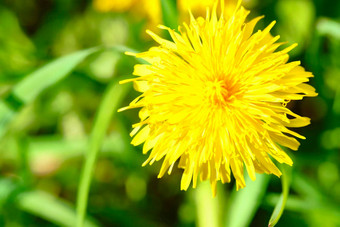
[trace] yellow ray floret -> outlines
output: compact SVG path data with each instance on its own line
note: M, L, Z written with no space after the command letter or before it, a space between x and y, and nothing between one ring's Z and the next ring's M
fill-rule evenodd
M149 31L147 32L160 46L150 48L147 52L135 54L149 63L136 65L134 71L135 78L127 81L133 81L136 90L143 93L123 109L141 108L139 114L140 122L134 125L132 145L144 144L143 153L151 153L143 165L164 159L159 176L163 176L166 172L170 173L177 160L179 160L178 166L184 170L181 182L181 189L186 190L192 182L195 188L199 176L200 180L210 180L215 195L216 181L229 182L232 174L236 180L237 189L245 187L244 172L245 167L251 179L255 180L255 173L265 173L280 176L281 172L275 165L272 160L292 165L292 161L279 145L298 150L299 142L293 137L305 138L287 128L292 127L301 127L310 124L309 118L299 116L288 109L285 105L291 100L300 100L306 96L316 96L314 88L306 83L313 75L302 68L299 61L288 63L288 53L295 45L276 52L281 43L277 43L278 37L271 36L270 31L276 22L272 23L262 31L253 32L254 27L262 16L245 23L249 11L238 5L231 16L226 16L223 11L217 16L216 3L212 10L207 12L206 18L195 18L191 15L190 25L185 24L176 32L164 26L159 26L170 33L172 41L166 40Z

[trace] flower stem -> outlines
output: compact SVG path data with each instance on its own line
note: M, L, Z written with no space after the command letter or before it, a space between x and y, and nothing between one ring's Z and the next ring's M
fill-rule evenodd
M217 197L213 198L213 197L209 182L201 182L198 186L195 193L195 197L197 214L197 226L200 227L207 227L205 226L214 227L219 227L219 206L218 199Z

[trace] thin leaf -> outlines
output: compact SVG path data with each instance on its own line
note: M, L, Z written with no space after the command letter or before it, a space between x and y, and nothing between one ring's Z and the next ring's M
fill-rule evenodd
M288 210L310 216L310 219L315 217L316 214L322 217L323 220L331 221L335 223L340 224L340 210L339 205L333 202L327 201L327 198L321 201L312 197L302 198L299 196L290 195L287 200L286 204L285 209ZM267 195L265 201L265 205L271 206L275 207L281 197L281 194L272 193Z
M238 191L235 190L232 194L229 203L228 211L226 215L225 214L226 219L225 224L226 227L240 227L249 226L259 206L266 191L270 177L265 174L256 174L256 180L254 181L251 180L247 174L246 177L246 187Z
M31 102L46 89L51 86L57 83L64 78L80 63L87 57L92 54L99 51L104 49L100 47L90 48L91 49L82 50L66 56L61 57L55 60L39 69L28 75L14 87L5 100L0 100L0 138L4 135L10 122L14 119L17 113L25 106ZM106 48L113 51L122 52L128 51L132 52L136 52L136 51L127 47L119 45L120 46L113 46Z
M60 58L52 62L32 73L26 77L17 85L13 88L12 94L26 104L32 101L44 90L52 85L56 84L59 81L64 78L81 62L88 56L93 53L99 50L99 48L91 48L74 53Z
M116 113L119 106L123 98L124 98L130 87L129 85L119 85L117 81L115 81L108 87L99 108L94 125L92 130L85 162L81 175L80 182L78 189L77 206L77 213L78 217L76 226L81 227L83 226L87 205L89 191L91 180L93 173L97 157L100 149L110 121L114 113Z
M269 221L269 222L268 226L271 227L275 226L278 222L283 213L287 200L289 193L290 181L291 175L291 171L289 171L283 164L281 169L282 173L281 179L282 185L282 193L279 200L278 201L273 212Z
M34 100L42 91L56 83L67 76L74 68L88 56L97 51L101 49L97 48L92 48L84 50L65 56L53 61L45 66L32 73L27 76L15 86L11 92L6 99L0 101L0 138L3 136L9 124L15 117L17 113L23 107Z
M60 199L42 191L31 191L29 192L25 192L18 195L17 202L17 206L22 210L51 222L59 226L74 226L73 224L76 220L76 213L74 208L69 204L67 202ZM94 227L98 226L92 221L88 219L85 223L85 227Z
M113 45L115 46L110 46L106 48L109 50L116 51L122 53L128 52L132 53L136 53L140 52L136 50L126 46L122 45Z
M340 211L339 206L335 201L331 200L325 196L321 189L310 179L306 176L301 174L298 172L293 172L291 186L298 195L299 196L290 196L287 200L285 209L304 214L308 217L308 220L316 226L338 226L340 223ZM269 194L266 198L266 204L273 206L279 202L281 196L274 194Z

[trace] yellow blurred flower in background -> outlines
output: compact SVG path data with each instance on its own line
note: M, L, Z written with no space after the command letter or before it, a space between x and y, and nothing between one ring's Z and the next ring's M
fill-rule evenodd
M93 6L97 11L104 12L129 12L133 13L136 18L145 18L148 23L148 27L156 26L156 25L160 24L162 20L161 15L161 4L159 0L128 0L124 1L114 0L93 0Z
M93 6L97 10L103 12L123 12L130 11L136 14L136 16L142 17L146 18L148 22L150 27L161 24L162 20L161 11L161 0L128 0L124 1L110 0L94 0ZM181 20L186 20L188 10L191 10L195 15L200 16L204 16L208 7L211 8L216 0L203 0L199 1L193 0L177 0L177 6ZM224 0L225 6L224 11L225 15L231 15L236 7L237 0Z
M157 25L161 24L162 20L161 11L161 5L160 0L139 0L140 4L138 8L144 9L142 10L144 11L141 13L143 16L143 12L147 19L149 23L149 27L157 26Z
M99 11L104 12L111 12L109 11L116 12L124 12L129 10L138 0L123 0L125 1L117 0L94 0L93 3L94 8Z
M144 53L132 54L150 64L136 64L134 71L135 78L123 82L133 81L136 90L143 93L122 110L141 107L139 114L140 122L134 125L131 133L133 137L132 144L136 146L143 143L143 154L152 151L143 165L164 159L158 178L162 177L167 171L169 175L178 159L179 167L184 169L180 188L185 191L192 181L195 188L198 177L203 181L209 179L215 195L217 181L230 182L231 174L235 176L237 189L245 187L244 165L252 181L256 178L255 173L265 173L280 176L281 173L270 158L275 158L278 162L293 165L292 161L279 145L298 150L299 142L293 137L306 138L288 129L287 127L301 127L310 124L310 119L297 115L287 108L286 104L291 100L300 100L305 96L316 96L315 89L306 83L313 75L302 68L299 61L288 63L288 52L297 45L292 45L280 51L275 50L284 43L276 43L280 36L271 36L270 31L275 22L253 34L254 27L262 17L257 17L249 22L245 21L250 12L238 4L231 16L225 16L222 2L222 13L218 15L216 2L205 18L199 17L195 19L191 14L190 25L184 23L178 33L164 26L159 27L169 32L173 41L165 40L150 31L146 31L160 46L153 47Z

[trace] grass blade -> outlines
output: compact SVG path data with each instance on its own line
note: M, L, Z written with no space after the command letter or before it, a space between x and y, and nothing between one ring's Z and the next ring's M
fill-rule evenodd
M89 49L83 50L60 58L52 62L32 73L26 77L17 85L13 88L12 94L17 98L24 102L25 104L32 101L45 89L56 83L65 77L81 62L88 56L93 53L101 49L98 48L91 48Z
M271 227L275 226L278 222L283 213L288 197L289 193L290 181L291 176L291 172L287 170L287 169L284 165L280 165L283 167L281 168L282 174L281 178L282 186L282 193L275 207L269 222L268 226Z
M80 182L78 190L77 205L77 213L78 217L76 226L81 227L83 226L83 224L86 212L88 197L91 180L93 173L95 165L96 160L104 138L106 132L110 121L114 113L116 113L119 106L123 98L124 98L130 87L129 85L119 85L117 81L111 84L107 89L99 108L94 125L92 130L85 162L81 175Z
M24 192L18 195L17 201L17 205L20 209L24 211L51 222L59 226L72 226L76 219L76 213L73 207L65 201L51 195L42 191L32 191L28 192ZM98 226L92 221L86 219L85 227L94 227Z
M97 51L101 48L91 48L74 53L57 59L37 70L27 76L15 86L11 92L6 99L0 101L0 139L6 131L8 125L14 118L19 110L27 104L31 102L44 90L53 85L65 77L81 62L88 56Z
M228 211L225 217L227 218L225 226L228 227L238 227L249 226L249 225L257 210L261 202L267 188L269 181L269 176L265 174L256 174L256 180L254 181L251 180L248 175L245 176L246 180L246 187L238 191L234 191L231 196L229 203Z
M96 47L88 49L82 50L59 58L28 75L14 87L5 100L0 100L0 139L4 134L9 124L14 118L20 109L31 102L47 88L57 83L64 78L80 63L88 56L96 52L105 49L101 47ZM106 49L119 52L131 51L129 52L136 52L135 50L121 45L114 46L108 47Z

